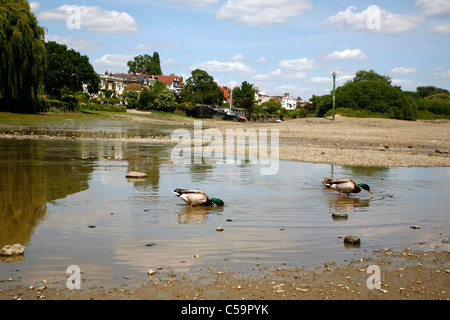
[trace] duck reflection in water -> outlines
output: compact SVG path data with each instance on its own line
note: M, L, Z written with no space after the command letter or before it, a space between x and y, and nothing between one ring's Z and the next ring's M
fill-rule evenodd
M208 214L215 213L221 214L224 208L216 206L210 207L201 206L195 207L187 206L183 205L178 216L178 224L199 224L203 223L206 219Z
M357 208L362 208L369 207L371 199L362 199L355 197L330 197L329 199L330 207L335 211L346 213L354 212Z

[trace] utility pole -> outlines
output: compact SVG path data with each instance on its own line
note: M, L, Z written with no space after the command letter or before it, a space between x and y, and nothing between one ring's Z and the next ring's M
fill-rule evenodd
M333 114L332 119L335 120L335 84L336 72L333 72L332 77L333 75Z

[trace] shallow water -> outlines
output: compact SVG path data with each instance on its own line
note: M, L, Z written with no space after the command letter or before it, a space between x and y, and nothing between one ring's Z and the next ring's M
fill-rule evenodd
M106 142L73 140L60 141L0 139L0 247L19 242L26 246L25 256L13 260L2 258L0 265L0 287L22 284L32 285L44 279L65 285L67 266L75 264L81 268L83 278L102 284L120 282L124 276L145 278L147 270L162 267L178 272L193 272L210 267L220 270L242 271L265 266L312 266L326 262L340 262L356 258L360 254L383 248L397 249L412 248L422 249L449 248L442 240L450 238L449 193L445 183L450 177L449 168L379 168L353 167L280 161L278 175L260 175L260 166L249 164L195 165L191 164L177 165L170 161L172 147L160 144L150 145L113 141ZM225 201L225 207L191 208L170 192L176 188L196 188ZM363 191L359 194L338 197L337 193L323 188L319 180L326 177L334 178L345 177L369 184L374 194ZM360 247L345 247L342 236L354 235L362 238ZM149 177L143 181L131 181L124 177L130 171L145 171ZM332 212L346 212L348 220L333 220ZM411 225L419 225L420 229L412 230ZM216 227L224 227L222 232L216 231Z

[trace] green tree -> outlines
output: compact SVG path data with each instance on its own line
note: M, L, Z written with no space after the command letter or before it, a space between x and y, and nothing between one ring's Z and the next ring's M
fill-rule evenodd
M136 56L135 55L134 59L127 62L129 69L128 73L139 73L144 72L148 75L162 75L162 70L160 64L160 60L158 52L154 52L152 57L147 54Z
M358 71L353 81L348 82L344 85L336 89L336 108L347 108L355 110L365 110L369 111L373 114L377 114L396 119L413 120L417 119L417 104L411 103L413 98L412 95L404 93L400 87L390 85L390 78L385 76L379 75L372 71ZM312 100L316 107L319 116L324 116L332 107L332 95L327 95L320 97L314 96Z
M273 98L270 99L270 100L261 104L262 109L266 111L267 114L273 115L277 115L281 113L282 109L281 103Z
M139 97L137 102L138 104L137 110L149 110L152 102L153 101L152 96L151 89L149 88L145 88L140 92Z
M6 111L25 112L32 112L37 105L36 101L41 90L43 81L46 59L45 48L43 40L45 35L44 29L38 25L38 21L33 13L31 13L29 3L24 0L0 0L0 110Z
M187 79L186 84L181 94L181 102L190 102L194 104L207 104L212 105L220 103L224 98L223 92L218 86L213 77L209 75L206 71L198 69L191 72L191 77Z
M434 87L435 86L420 86L416 88L417 92L420 96L425 98L426 97L437 94L442 93L446 94L450 94L450 93L448 90Z
M86 84L88 92L93 93L97 93L100 88L100 80L98 75L89 61L89 58L72 49L70 49L65 45L51 41L44 44L47 50L47 66L44 79L44 88L47 93L54 97L61 98L61 92L62 88L66 87L73 92L83 91L83 84Z
M253 106L255 91L253 84L251 84L246 81L242 82L241 87L237 87L233 89L233 94L234 106L240 108L245 108L249 109Z
M176 99L174 94L169 88L165 87L161 92L159 92L155 100L154 101L154 106L156 110L161 111L169 112L173 112L175 108L175 103Z
M380 82L384 83L388 85L391 85L391 78L388 76L384 76L377 73L376 73L373 69L368 71L364 70L359 70L355 75L353 82L377 81Z

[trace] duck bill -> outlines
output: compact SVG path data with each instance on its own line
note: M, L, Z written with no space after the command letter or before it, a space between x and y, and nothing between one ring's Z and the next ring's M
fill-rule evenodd
M369 190L367 190L369 193L373 195L373 193Z

